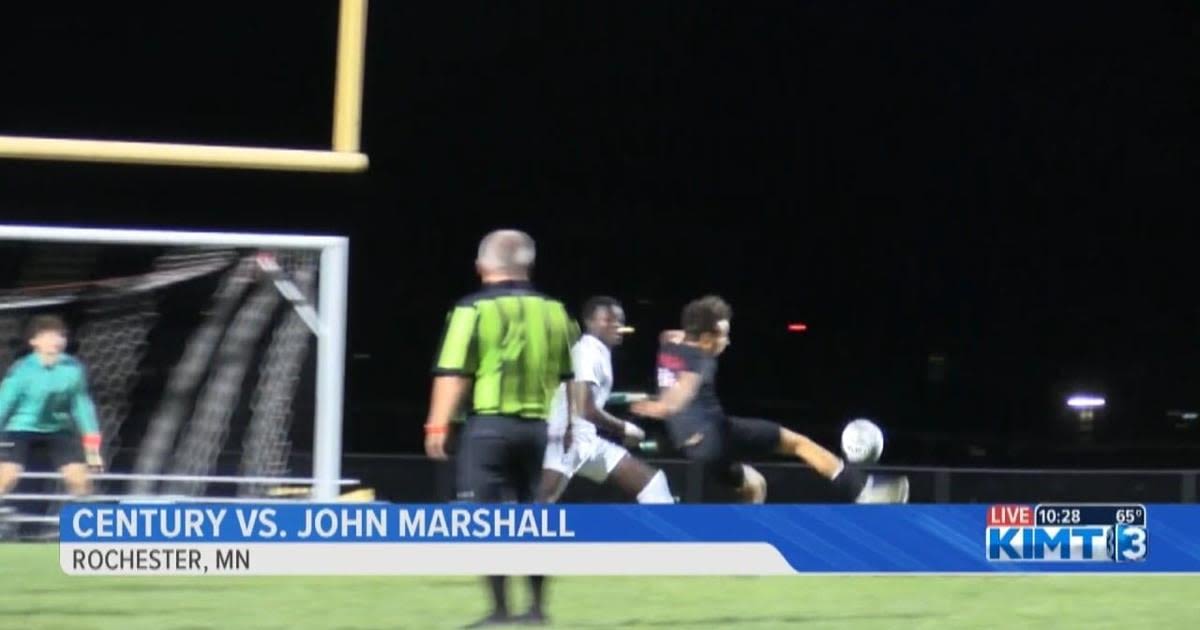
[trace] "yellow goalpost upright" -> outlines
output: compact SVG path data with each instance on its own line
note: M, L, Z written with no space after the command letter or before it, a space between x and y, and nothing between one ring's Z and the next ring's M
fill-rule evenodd
M360 148L362 95L367 17L367 0L340 0L339 21L331 150L308 150L283 148L59 138L0 135L0 158L58 161L112 163L289 171L332 172L350 173L367 170L369 159Z

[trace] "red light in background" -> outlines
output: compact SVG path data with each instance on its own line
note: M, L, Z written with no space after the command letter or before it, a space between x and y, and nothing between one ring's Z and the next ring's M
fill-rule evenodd
M805 323L791 323L787 325L787 330L794 333L803 332L807 331L808 327Z

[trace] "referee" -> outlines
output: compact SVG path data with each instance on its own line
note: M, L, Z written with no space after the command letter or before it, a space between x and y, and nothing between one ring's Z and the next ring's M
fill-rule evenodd
M479 245L476 267L483 285L481 290L459 301L451 311L435 366L430 409L424 429L426 454L435 459L446 459L445 443L450 422L469 389L473 392L456 459L458 500L478 503L533 502L538 487L547 440L547 420L553 395L560 382L572 379L571 347L579 338L579 329L561 302L538 293L530 283L530 271L535 259L535 243L529 235L516 230L498 230L487 235ZM488 577L494 606L492 613L469 628L514 623L545 624L542 602L544 576L531 576L531 609L523 616L509 617L504 576Z

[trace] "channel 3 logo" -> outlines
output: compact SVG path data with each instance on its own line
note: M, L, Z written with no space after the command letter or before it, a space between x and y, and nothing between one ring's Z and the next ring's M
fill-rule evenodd
M1145 560L1148 553L1148 537L1145 526L1118 524L1108 530L1106 538L1108 556L1116 562L1140 562Z

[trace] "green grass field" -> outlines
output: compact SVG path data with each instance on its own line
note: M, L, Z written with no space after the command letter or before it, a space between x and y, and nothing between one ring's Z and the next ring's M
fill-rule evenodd
M556 578L550 585L548 610L555 628L770 628L891 629L1042 628L1057 630L1081 628L1157 629L1195 628L1200 621L1200 577L992 577L596 578ZM85 629L156 630L213 628L293 629L454 628L469 622L486 612L482 582L474 578L418 577L368 578L69 578L57 568L57 545L0 545L0 629ZM523 583L513 591L517 602L525 600Z

